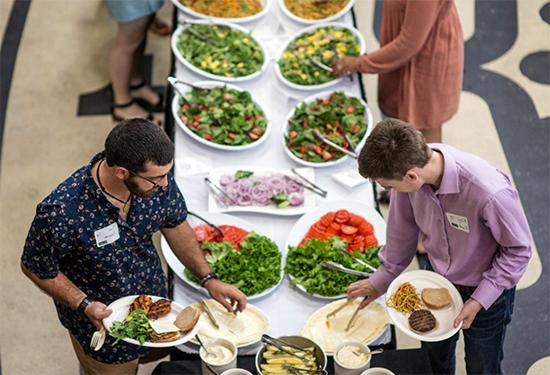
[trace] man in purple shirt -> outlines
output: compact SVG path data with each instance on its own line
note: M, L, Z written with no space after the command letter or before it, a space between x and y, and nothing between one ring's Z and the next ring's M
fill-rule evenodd
M506 175L483 159L442 144L426 144L422 134L401 120L389 119L381 122L373 130L359 156L359 172L363 177L373 179L387 189L392 189L387 229L387 242L379 254L384 263L370 278L351 284L348 289L348 298L368 296L363 302L364 307L385 292L390 284L410 263L414 256L419 235L423 232L423 242L430 263L429 267L455 284L464 301L464 307L454 321L455 328L461 321L465 340L466 368L468 373L500 374L505 330L511 319L516 284L526 269L531 253L531 239L527 221L521 206L517 192ZM427 351L435 374L454 374L457 334L449 339L436 343L422 342Z

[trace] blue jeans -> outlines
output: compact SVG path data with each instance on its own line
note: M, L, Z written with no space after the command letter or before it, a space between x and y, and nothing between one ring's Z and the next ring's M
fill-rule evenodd
M501 364L503 357L503 347L507 325L510 323L514 304L515 288L505 290L502 294L488 310L482 308L476 316L470 328L462 331L464 336L466 368L467 374L478 374L497 375L502 374ZM422 342L422 347L427 350L434 374L455 374L455 350L459 335L458 331L453 337L440 342ZM459 292L464 302L470 298L471 292L463 290Z

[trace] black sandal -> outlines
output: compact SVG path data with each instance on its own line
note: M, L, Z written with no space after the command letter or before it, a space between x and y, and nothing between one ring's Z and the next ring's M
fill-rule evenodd
M125 120L126 118L119 116L114 113L115 109L120 108L125 108L129 107L136 102L133 98L132 100L126 103L122 104L114 104L116 103L111 104L111 114L113 121L119 122ZM155 119L152 113L148 112L146 119L152 122L155 120ZM159 126L163 123L159 122Z
M159 99L156 104L148 101L142 98L134 98L135 101L145 109L150 112L163 112L164 110L164 99L163 94L159 93L156 93L159 95ZM130 85L130 90L137 90L145 86L146 86L146 82L142 81L141 83L134 85Z

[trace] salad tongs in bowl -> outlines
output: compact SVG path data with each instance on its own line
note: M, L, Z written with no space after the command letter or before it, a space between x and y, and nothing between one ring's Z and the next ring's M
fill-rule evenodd
M206 224L207 225L214 229L219 235L223 237L224 234L223 233L219 227L213 224L202 217L195 213L194 212L188 211L188 214L195 217Z
M324 261L319 263L320 266L324 268L338 271L356 276L369 277L371 276L371 273L367 272L360 271L344 267L344 266L338 263L330 261Z
M330 141L324 137L323 136L317 129L314 129L313 132L315 137L321 141L322 142L334 149L354 158L354 159L358 159L358 155L356 152L348 150ZM352 147L351 143L349 147Z

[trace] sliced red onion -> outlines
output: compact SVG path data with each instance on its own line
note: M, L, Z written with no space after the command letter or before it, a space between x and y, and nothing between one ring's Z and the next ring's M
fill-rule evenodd
M290 194L289 195L289 202L291 206L299 206L303 204L304 202L304 198L303 194L295 192Z

